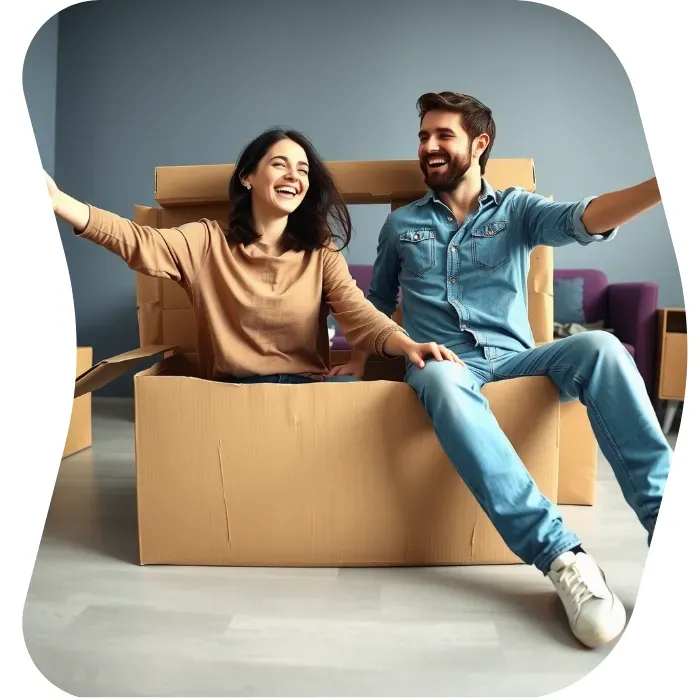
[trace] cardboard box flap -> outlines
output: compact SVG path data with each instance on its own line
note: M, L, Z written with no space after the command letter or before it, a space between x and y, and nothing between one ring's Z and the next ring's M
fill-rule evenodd
M347 204L389 203L393 200L413 200L421 197L427 190L422 172L417 159L404 160L366 161L325 161L329 168ZM229 197L229 182L235 167L234 163L215 165L183 166L160 166L155 169L155 200L162 206L180 206L196 204L214 204L227 202ZM534 193L536 185L534 162L532 158L515 159L489 159L484 177L495 190L516 186Z
M133 367L146 358L173 350L178 346L171 345L149 345L106 359L96 364L76 378L74 394L74 398L96 391Z

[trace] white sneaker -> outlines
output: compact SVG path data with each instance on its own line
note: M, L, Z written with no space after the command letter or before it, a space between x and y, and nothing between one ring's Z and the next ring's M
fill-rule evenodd
M581 553L565 552L554 561L548 576L552 581L566 611L571 629L575 637L587 647L594 648L611 642L622 633L626 622L626 612L620 600L607 585L603 573L589 554Z

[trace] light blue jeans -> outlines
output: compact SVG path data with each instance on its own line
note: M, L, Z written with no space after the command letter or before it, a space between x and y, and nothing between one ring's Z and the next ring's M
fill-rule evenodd
M546 573L556 557L581 543L577 536L565 527L558 508L543 496L496 420L481 392L483 385L489 382L524 376L549 376L558 387L563 400L580 399L585 406L601 450L611 465L626 501L633 509L651 539L671 462L672 451L662 431L641 377L632 358L616 337L606 331L594 331L576 335L523 352L493 350L489 353L470 344L453 349L466 364L467 368L448 362L429 361L423 369L410 364L405 379L415 391L431 419L442 447L460 475L510 549L525 562Z

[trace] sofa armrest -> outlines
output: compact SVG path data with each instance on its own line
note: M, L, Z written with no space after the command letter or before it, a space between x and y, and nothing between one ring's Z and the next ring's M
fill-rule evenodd
M620 341L635 347L635 360L651 397L654 381L654 366L656 346L656 312L658 305L658 284L649 282L641 283L626 283L610 284L608 290L608 312L607 325L613 329Z

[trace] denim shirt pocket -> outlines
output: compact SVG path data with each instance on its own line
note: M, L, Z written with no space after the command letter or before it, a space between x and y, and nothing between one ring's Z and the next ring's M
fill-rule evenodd
M400 232L399 239L399 252L404 268L419 278L435 265L435 229L413 229Z
M472 231L471 236L472 259L475 266L488 270L496 269L505 263L508 259L510 254L507 221L494 221L476 228Z

